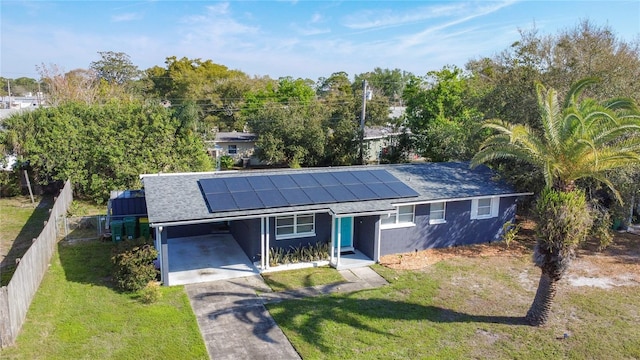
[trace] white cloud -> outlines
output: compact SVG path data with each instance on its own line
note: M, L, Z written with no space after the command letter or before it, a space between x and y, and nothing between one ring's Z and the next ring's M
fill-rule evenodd
M111 17L112 22L123 22L137 20L141 19L142 17L140 14L136 13L125 13L121 14L115 15Z

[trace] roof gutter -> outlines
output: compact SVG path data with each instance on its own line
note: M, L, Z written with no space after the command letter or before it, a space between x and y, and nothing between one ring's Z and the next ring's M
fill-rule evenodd
M450 202L459 201L474 200L478 199L496 197L500 198L505 197L528 196L533 195L533 192L528 192L524 193L499 194L495 195L487 195L467 197L455 198L447 198L431 200L427 200L408 202L398 202L392 203L393 206L414 205L427 204L443 202Z

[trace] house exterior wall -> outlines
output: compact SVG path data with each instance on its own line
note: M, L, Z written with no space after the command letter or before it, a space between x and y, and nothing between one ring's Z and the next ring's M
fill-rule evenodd
M260 259L261 246L260 241L261 232L260 219L255 219L239 220L230 222L230 232L234 238L238 243L250 260L254 262Z
M306 246L325 241L330 241L331 233L331 216L326 213L315 213L315 236L276 240L275 229L275 217L269 217L269 242L270 248L282 248L288 251L291 247ZM260 260L261 246L260 242L261 232L260 219L254 219L238 220L230 222L230 232L249 258L254 262Z
M223 156L227 155L238 161L243 158L249 158L254 155L255 147L255 142L237 141L239 142L216 142L221 148L220 155ZM236 154L228 154L229 145L235 145L237 150Z
M446 202L446 223L440 224L429 224L430 204L416 205L415 210L415 226L391 229L380 229L380 256L391 254L409 252L431 248L439 248L488 242L498 240L502 232L503 223L514 220L516 208L516 197L511 197L500 198L498 217L486 219L471 220L471 200L450 202Z
M195 236L206 235L212 233L213 227L213 223L204 223L202 224L183 225L177 226L173 226L167 227L167 233L169 238L175 238Z
M367 256L372 259L375 259L375 241L377 233L377 228L376 224L380 216L368 216L366 217L356 217L354 220L354 247Z

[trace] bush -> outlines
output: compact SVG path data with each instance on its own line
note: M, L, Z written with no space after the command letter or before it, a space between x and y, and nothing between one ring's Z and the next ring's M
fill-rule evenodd
M158 301L162 296L160 285L159 281L150 281L140 292L140 299L143 303L148 304L154 303Z
M155 280L158 274L152 260L156 259L158 253L156 249L144 239L138 240L120 242L114 250L114 254L111 261L114 265L114 278L117 288L126 291L137 291L145 287L151 281Z
M222 169L230 169L232 168L234 164L234 160L231 156L227 155L223 155L225 156L221 156L220 161L220 165Z
M290 246L288 251L282 248L278 247L271 248L269 251L269 260L270 266L275 266L285 264L289 264L303 262L309 262L327 260L329 257L329 242L319 242L314 244L310 244L306 246Z

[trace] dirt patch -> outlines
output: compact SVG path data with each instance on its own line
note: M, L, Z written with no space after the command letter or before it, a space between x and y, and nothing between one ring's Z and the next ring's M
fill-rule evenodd
M576 257L565 278L568 283L573 286L589 286L603 288L615 286L629 286L640 285L640 236L629 233L615 233L614 243L602 251L598 251L598 244L593 241L587 241L577 252ZM427 268L432 265L441 261L458 257L471 258L516 257L530 256L535 243L534 230L535 223L528 219L519 220L521 229L516 240L508 245L503 242L446 248L442 249L431 249L409 253L383 256L380 260L381 265L398 270L418 270ZM533 280L540 274L527 270L518 275L519 282L525 289L535 289L537 282Z

